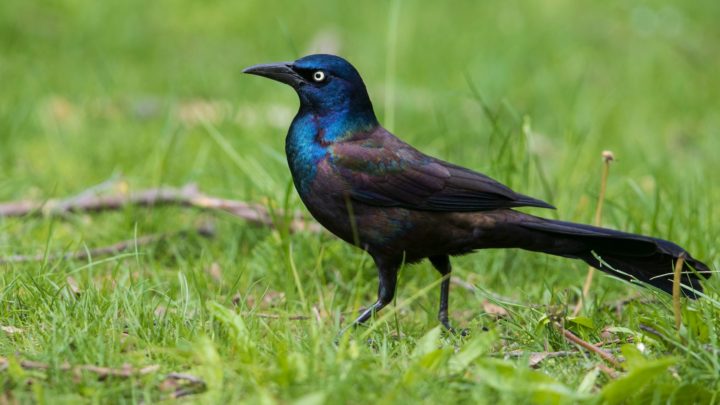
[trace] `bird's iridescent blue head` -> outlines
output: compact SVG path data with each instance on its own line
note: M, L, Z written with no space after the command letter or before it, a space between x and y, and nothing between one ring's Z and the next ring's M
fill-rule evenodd
M301 104L300 111L309 113L319 117L338 116L352 117L358 124L367 125L376 125L377 121L364 82L355 68L346 60L337 56L325 54L316 54L303 57L293 62L286 62L258 65L247 68L242 72L266 77L289 85L294 88L299 96Z

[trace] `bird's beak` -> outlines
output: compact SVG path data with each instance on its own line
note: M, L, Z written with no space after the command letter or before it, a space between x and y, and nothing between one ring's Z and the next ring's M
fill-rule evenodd
M300 85L305 83L305 79L292 69L292 62L279 62L281 63L261 64L249 67L243 70L243 73L251 74L266 77L289 85L294 88L298 88Z

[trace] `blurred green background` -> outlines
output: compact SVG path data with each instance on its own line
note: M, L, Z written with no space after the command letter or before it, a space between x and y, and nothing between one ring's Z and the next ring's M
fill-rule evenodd
M381 123L425 152L483 172L524 193L552 202L559 210L545 215L582 222L591 222L600 178L602 150L612 150L617 160L611 168L604 225L674 240L716 269L718 265L720 142L720 1L480 1L422 2L418 0L372 1L158 1L6 0L0 2L0 201L63 198L118 177L131 189L196 182L204 193L276 206L303 207L292 189L283 151L284 136L299 103L289 88L240 73L243 68L256 63L291 60L310 53L331 52L349 59L363 75ZM15 354L41 361L114 364L130 361L117 339L119 333L138 333L129 359L159 361L167 371L206 360L191 360L200 350L218 351L225 360L213 399L292 399L319 389L321 399L343 399L361 385L360 394L392 401L372 389L384 385L370 370L378 359L365 347L359 356L369 370L336 353L307 367L317 382L275 371L275 358L258 355L247 362L258 368L252 379L244 374L206 304L210 299L229 307L235 294L260 300L271 290L285 293L277 310L289 315L308 310L317 303L329 313L323 328L284 323L270 325L283 336L267 337L260 319L248 326L254 339L266 339L261 353L285 352L302 359L318 355L307 348L329 343L341 322L339 314L370 302L375 291L374 271L363 254L326 235L286 235L221 216L215 239L188 238L144 248L142 254L97 265L67 262L0 266L0 323L27 331L19 337L0 334L0 356ZM149 233L177 231L207 218L205 214L175 208L130 209L115 213L57 219L0 219L0 255L82 250ZM457 259L457 274L526 304L569 304L584 276L583 264L519 252L486 252ZM408 336L419 337L434 326L435 291L409 307L400 320ZM420 379L430 391L399 391L419 399L473 399L498 387L444 389L447 379ZM485 324L478 297L457 291L452 305L459 323ZM437 279L427 264L404 274L400 294L406 298ZM106 398L114 391L95 381L90 391L49 381L46 390L74 398ZM557 365L545 372L576 388L584 368L576 363ZM638 289L601 277L597 294L603 298L625 296ZM357 379L332 380L344 361L360 370ZM518 329L534 330L538 315L530 309L520 317ZM70 274L87 293L79 299L63 289ZM543 350L542 340L529 337L516 339L522 350ZM152 385L130 385L130 400L151 395ZM158 306L176 309L159 324L151 315ZM288 271L297 267L306 293L300 295ZM214 262L222 269L219 281L204 270ZM394 376L412 363L386 365ZM22 394L21 375L6 385ZM400 357L414 342L390 347ZM632 317L616 321L628 328L638 327ZM608 313L592 313L597 322L610 322ZM712 385L712 376L690 379ZM518 332L500 331L506 339Z
M310 5L292 2L222 2L158 1L154 2L4 1L0 15L2 94L2 198L25 196L28 187L63 194L105 179L115 169L147 182L164 174L176 181L195 179L207 187L217 186L217 158L202 166L194 164L203 151L216 154L203 129L193 125L193 109L212 109L214 121L242 153L264 148L280 152L285 129L298 104L290 90L239 74L243 67L265 61L288 60L319 51L334 51L352 61L363 74L381 119L394 110L393 131L425 150L491 173L499 171L488 164L494 152L486 149L492 127L469 91L466 74L491 106L507 105L514 115L531 117L534 130L538 132L536 149L553 180L561 179L569 187L589 182L574 177L594 174L600 149L615 150L627 176L662 178L681 169L688 173L685 188L717 171L719 108L717 2L605 2L470 2L447 5L410 1L357 4L350 2L326 2ZM174 143L164 169L157 169L159 145L171 137ZM396 23L391 23L393 4L399 4ZM390 85L395 96L387 104ZM671 191L678 185L660 185Z

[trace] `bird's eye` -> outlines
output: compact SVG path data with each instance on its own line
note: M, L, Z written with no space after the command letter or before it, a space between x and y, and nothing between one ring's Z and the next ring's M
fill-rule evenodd
M326 77L325 73L322 71L315 71L313 74L313 80L316 82L322 82Z

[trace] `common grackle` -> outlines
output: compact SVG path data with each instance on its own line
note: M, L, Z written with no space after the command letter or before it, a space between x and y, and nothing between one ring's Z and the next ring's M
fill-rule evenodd
M245 69L244 73L262 76L290 85L299 94L300 108L291 125L286 140L286 153L294 184L302 200L314 218L336 236L367 251L377 266L379 281L378 300L359 316L354 324L362 323L393 300L398 270L403 263L414 263L427 258L443 277L438 318L451 331L448 314L449 276L452 271L449 257L487 248L517 248L583 260L592 266L626 280L638 280L668 292L672 291L672 270L674 261L684 255L685 265L682 279L685 295L696 299L696 292L702 291L700 278L711 276L708 267L674 243L665 240L586 225L541 218L513 210L517 207L555 208L548 203L516 192L485 175L424 154L393 135L378 123L364 83L356 69L339 56L318 54L304 57L293 62L257 65Z

